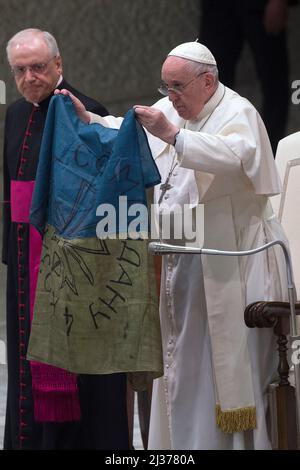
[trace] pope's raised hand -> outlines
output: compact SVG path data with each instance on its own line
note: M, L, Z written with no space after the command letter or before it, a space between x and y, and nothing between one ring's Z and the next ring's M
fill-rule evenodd
M62 94L70 97L72 101L79 119L86 123L90 123L90 116L82 102L72 94L69 90L65 89L59 90L61 89L56 89L54 92L55 95L60 94Z
M174 144L175 136L178 132L180 130L170 122L166 117L163 112L155 108L141 105L134 106L136 116L139 122L153 135L172 145Z

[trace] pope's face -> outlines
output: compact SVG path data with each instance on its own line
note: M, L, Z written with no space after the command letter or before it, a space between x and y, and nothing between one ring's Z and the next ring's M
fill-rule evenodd
M52 93L55 88L62 71L61 57L51 57L47 44L39 37L33 37L12 46L10 53L10 64L14 72L16 85L19 91L27 101L37 103L45 99Z
M190 67L190 61L177 57L169 56L164 63L162 69L162 81L169 87L168 95L169 99L178 113L180 117L186 120L193 120L199 115L205 104L213 94L214 90L214 79L212 74L208 72L197 75L195 71ZM180 89L180 92L175 91Z

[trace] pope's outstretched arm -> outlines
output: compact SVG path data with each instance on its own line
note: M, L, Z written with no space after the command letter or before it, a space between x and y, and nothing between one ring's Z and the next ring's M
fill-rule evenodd
M140 105L134 106L137 119L145 128L149 132L154 136L159 138L165 142L174 145L175 137L179 131L178 127L173 125L160 110L152 107ZM62 94L70 97L72 101L78 116L83 122L91 124L96 123L100 124L106 127L115 128L120 128L123 118L121 117L108 116L102 117L96 114L87 111L83 103L68 90L64 89L60 90L56 89L54 93L57 94Z
M92 124L97 123L102 125L106 127L115 128L120 128L123 118L119 117L117 118L113 116L108 116L102 117L98 115L91 112L88 112L82 102L69 91L70 90L62 89L63 90L56 89L54 94L62 94L71 98L77 114L80 120L86 123Z

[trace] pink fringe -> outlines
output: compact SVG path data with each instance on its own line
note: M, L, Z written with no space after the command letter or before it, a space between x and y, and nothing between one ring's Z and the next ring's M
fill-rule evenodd
M80 420L81 415L77 392L72 392L68 391L67 393L53 391L45 393L37 390L33 390L34 406L34 414L36 422L55 422L78 421Z
M34 413L36 421L43 422L56 422L79 421L81 416L77 382L77 376L59 368L33 361L30 362L32 377L32 385L34 404ZM12 221L20 223L29 223L29 214L32 196L34 188L34 181L11 181L11 193ZM30 315L30 320L32 321L39 268L42 245L42 238L38 231L32 226L30 226L29 247L29 267ZM19 302L19 312L26 306L20 301L25 292L21 286L24 279L21 276L19 271L18 275L19 289L18 287ZM19 245L23 241L22 237L18 236L18 268L21 269L22 265L20 257L22 253ZM20 354L20 360L26 360L25 353ZM24 315L19 314L19 321L24 321ZM20 332L23 331L20 327Z
M43 422L56 422L77 421L81 418L77 381L77 376L62 369L30 360L32 376L32 384L34 403L34 414L36 421Z

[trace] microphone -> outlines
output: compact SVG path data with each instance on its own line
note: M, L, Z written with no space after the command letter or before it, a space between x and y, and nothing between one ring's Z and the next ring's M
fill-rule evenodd
M194 247L189 247L177 245L173 245L164 243L154 242L150 242L148 246L148 249L150 253L155 254L162 254L160 255L168 254L172 254L176 253L181 254L201 254L203 249Z

